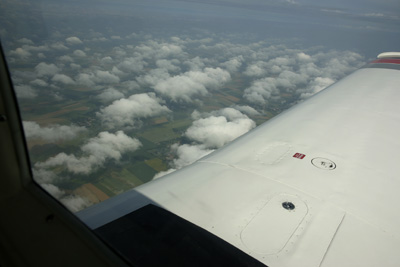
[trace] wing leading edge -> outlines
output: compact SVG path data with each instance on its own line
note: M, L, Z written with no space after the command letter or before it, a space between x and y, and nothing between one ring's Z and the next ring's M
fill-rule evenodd
M399 160L400 144L399 134L400 126L400 74L396 57L390 62L374 61L309 99L279 115L228 145L185 168L78 213L79 217L92 229L97 229L149 204L157 205L212 233L263 263L272 266L349 266L393 266L400 262L398 251L400 247L400 217L396 211L396 205L400 200L398 189L400 185L396 168Z

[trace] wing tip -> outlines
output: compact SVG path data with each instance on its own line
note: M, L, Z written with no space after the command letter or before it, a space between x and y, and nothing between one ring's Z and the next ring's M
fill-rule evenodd
M377 57L378 59L391 58L400 58L400 52L382 52L384 53L380 53Z

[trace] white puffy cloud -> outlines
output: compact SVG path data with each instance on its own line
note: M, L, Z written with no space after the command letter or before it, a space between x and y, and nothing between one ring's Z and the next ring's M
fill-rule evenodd
M167 70L169 72L178 72L180 71L180 67L176 66L180 64L179 60L175 59L172 60L160 59L156 61L156 66L159 68Z
M34 44L32 40L26 38L22 38L18 40L18 42L23 44L32 45Z
M261 114L258 111L251 107L246 105L235 105L231 107L249 116L256 116Z
M67 47L63 44L59 42L56 43L52 44L51 43L50 47L56 50L68 50L68 47Z
M193 144L182 144L184 145L175 144L170 147L175 155L175 159L171 162L172 168L164 172L159 173L153 178L156 179L192 163L209 154L214 151L214 149L219 148L247 132L256 126L253 121L236 109L232 108L225 108L209 113L200 113L196 111L193 112L192 117L196 119L184 134Z
M93 73L81 73L75 77L78 84L84 85L88 87L91 87L100 84L117 84L120 82L120 78L114 74L107 71L97 70Z
M37 93L31 86L27 85L18 85L14 86L18 98L35 98L37 95Z
M215 150L205 148L200 145L187 145L189 144L180 145L174 144L172 147L177 157L177 158L173 160L173 165L175 169L179 169L183 167L191 164L201 158L209 154Z
M219 68L205 68L204 71L192 71L186 72L180 75L174 76L158 82L154 87L155 91L167 97L176 102L180 101L187 102L192 102L194 96L204 96L208 94L208 89L215 89L223 85L223 84L231 79L229 72L226 71Z
M17 49L10 51L10 55L15 56L16 56L22 59L26 59L30 57L31 55L31 53L25 49L23 48L17 48Z
M82 44L82 42L79 38L74 36L75 37L69 37L65 39L68 44L71 45L75 45Z
M88 174L99 168L109 159L117 161L121 159L123 153L136 151L141 145L140 141L134 138L129 137L123 131L117 131L115 134L107 132L100 132L97 137L91 138L85 145L81 146L81 150L83 153L83 157L78 157L73 154L60 153L55 156L48 159L44 162L38 162L35 164L35 168L40 169L46 169L58 166L64 166L68 172L76 174Z
M66 55L62 56L60 56L59 59L60 61L67 62L73 62L73 60L70 56Z
M269 56L270 59L266 62L259 62L254 65L263 66L258 73L252 76L265 77L260 79L253 81L250 87L246 88L243 97L251 103L258 105L263 105L267 104L269 99L278 99L281 94L289 92L300 100L310 96L318 92L335 81L343 77L350 72L358 68L362 65L362 58L358 53L332 51L325 53L319 53L312 55L307 54L298 50L285 49L286 55L277 57Z
M160 82L169 78L170 78L170 76L167 70L158 68L157 69L153 69L149 71L146 75L139 76L136 80L137 80L139 84L146 86L151 86L153 87Z
M139 72L143 70L146 63L139 57L128 57L130 58L125 58L119 65L118 63L118 68L123 71L129 73L135 72Z
M53 76L60 71L58 67L54 64L49 64L42 62L35 67L35 72L36 72L38 77L49 76Z
M109 102L115 100L120 99L124 97L124 94L117 90L113 88L109 88L105 90L102 93L97 96L97 98L105 102Z
M115 83L119 83L120 81L119 77L113 74L108 71L104 71L98 70L95 73L96 76L95 81L95 82L100 83L111 84Z
M42 127L35 122L31 121L24 121L23 123L26 139L41 139L50 142L54 142L62 140L69 140L74 138L80 133L87 129L84 127L72 125L69 126L65 125L60 125L56 124L54 125L50 125L46 127Z
M46 87L48 86L48 83L45 81L41 79L36 79L32 81L29 83L35 86Z
M279 91L276 87L274 78L266 78L254 81L250 87L246 89L245 90L243 97L250 102L255 104L262 105L266 104L268 99L272 97L270 96L276 95L280 92Z
M58 199L72 212L77 212L85 208L90 206L92 203L87 199L83 198L79 196L73 195L66 195Z
M250 119L239 111L232 108L223 108L223 109L210 113L210 116L196 120L192 124L186 131L184 135L191 140L201 144L206 148L218 148L233 140L247 132L256 126L255 122Z
M100 118L103 124L110 128L127 126L130 127L137 127L141 123L140 118L146 118L156 116L167 113L171 112L167 106L161 104L162 100L156 97L154 93L145 93L139 94L132 95L128 98L125 98L114 101L111 105L101 109L96 115Z
M89 87L91 87L95 85L95 82L93 80L95 79L95 75L92 73L81 73L75 78L78 84L83 85Z
M103 57L100 61L102 62L100 63L107 64L111 64L113 63L113 59L109 56L105 56L107 57Z
M86 57L86 53L84 51L77 49L79 50L75 50L73 53L74 56L79 57Z
M317 77L309 84L308 88L305 89L304 92L301 93L300 97L301 99L305 99L321 91L330 85L334 83L334 82L335 81L330 78Z
M237 72L242 65L244 60L243 56L240 55L225 62L220 64L220 65L226 69L231 73Z
M70 85L75 84L75 81L71 78L68 76L64 74L55 74L52 79L53 82L58 82L66 85Z

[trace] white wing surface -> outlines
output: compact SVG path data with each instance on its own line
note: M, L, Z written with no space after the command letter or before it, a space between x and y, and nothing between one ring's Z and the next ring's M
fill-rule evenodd
M307 100L297 105L219 150L185 168L83 211L77 215L93 230L101 227L150 203L155 204L187 220L215 235L269 266L398 266L400 262L400 211L400 176L398 167L400 163L400 59L384 57L373 62Z

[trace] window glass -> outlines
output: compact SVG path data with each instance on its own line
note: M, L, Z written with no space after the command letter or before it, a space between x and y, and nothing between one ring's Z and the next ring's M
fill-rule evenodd
M223 146L289 107L308 98L358 68L384 50L395 50L394 45L400 43L398 8L397 1L350 3L305 0L301 1L222 1L142 1L114 0L46 1L5 0L0 2L0 33L18 99L35 181L74 212L95 204L181 168Z

